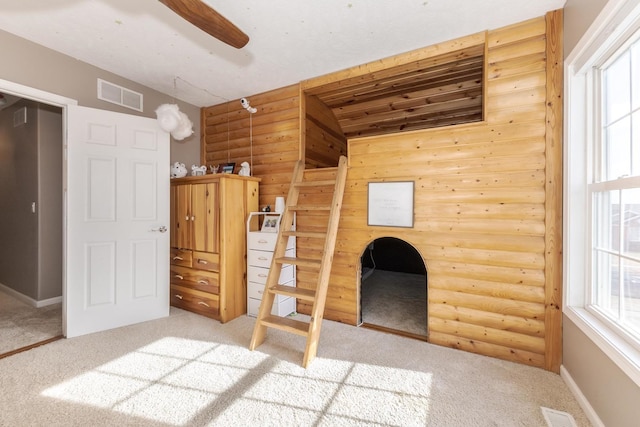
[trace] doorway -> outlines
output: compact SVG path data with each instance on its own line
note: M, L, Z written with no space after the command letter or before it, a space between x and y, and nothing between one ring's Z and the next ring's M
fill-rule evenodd
M426 341L428 333L427 324L427 271L423 259L415 248L406 242L397 238L386 237L375 240L366 247L361 257L362 274L360 286L361 320L362 326L419 339Z
M62 108L26 98L16 94L0 92L2 101L0 108L0 196L5 203L0 215L0 233L3 237L0 247L0 343L0 358L62 337L63 229L63 117Z

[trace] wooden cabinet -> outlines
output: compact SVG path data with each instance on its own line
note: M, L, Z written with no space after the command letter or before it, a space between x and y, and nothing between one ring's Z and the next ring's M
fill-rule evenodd
M253 317L257 316L274 252L277 236L277 232L263 232L259 230L253 230L256 226L255 218L264 215L279 215L254 212L249 214L249 218L247 222L247 314ZM277 295L271 313L278 316L286 316L296 311L296 298ZM296 287L296 271L294 265L283 265L278 283L292 287ZM296 257L296 238L291 235L288 240L285 256L290 257Z
M259 179L234 175L216 174L194 177L174 178L171 182L171 263L170 271L171 305L201 314L225 322L246 313L246 236L245 221L249 213L258 209Z

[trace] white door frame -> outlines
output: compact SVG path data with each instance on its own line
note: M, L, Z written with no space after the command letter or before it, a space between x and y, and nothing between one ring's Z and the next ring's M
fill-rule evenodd
M62 333L66 338L66 297L67 293L66 288L66 263L67 245L66 238L67 204L66 200L67 180L67 163L66 158L67 154L67 132L66 127L67 123L67 107L70 105L78 105L77 100L12 82L6 80L0 79L0 91L9 94L58 107L62 108L62 127L63 133L62 137L63 149L63 169L61 172L63 175L63 225L63 267L62 290Z

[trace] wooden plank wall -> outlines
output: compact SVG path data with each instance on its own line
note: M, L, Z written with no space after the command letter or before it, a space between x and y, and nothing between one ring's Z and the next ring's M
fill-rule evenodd
M337 166L341 155L347 156L347 140L343 133L339 123L332 110L319 100L315 95L300 95L304 101L303 112L304 110L304 124L300 126L305 130L305 134L302 139L304 144L303 154L305 158L305 169L314 168L333 167Z
M237 167L244 161L250 162L253 153L253 166L252 175L261 178L260 189L260 208L269 204L273 210L276 196L287 196L294 166L300 155L300 126L299 113L300 107L299 84L248 97L251 106L258 110L250 119L249 112L242 107L239 99L201 109L202 119L201 164L216 165L230 161L235 162Z
M325 314L325 318L356 325L360 320L359 302L360 256L371 241L381 237L396 237L410 243L423 257L428 274L428 322L429 342L540 367L558 372L561 360L561 156L562 32L562 11L554 11L543 17L447 43L453 49L460 49L459 43L486 42L485 122L348 140L349 169ZM298 110L298 86L249 97L259 111L254 117L254 175L262 178L260 206L287 192L294 161L304 154L304 145L297 146L300 131L309 132L304 116L301 120ZM369 182L415 180L415 226L410 229L367 226L367 186ZM203 155L208 164L227 161L226 105L203 109ZM248 120L237 101L230 106L230 159L237 162L246 159ZM321 84L359 73L372 72L385 61L378 61L320 78ZM298 256L322 249L315 241L298 239ZM298 270L298 286L313 287L313 276ZM430 49L406 54L406 61L415 60ZM298 223L300 227L313 227L313 217ZM313 80L300 83L302 90L313 87ZM309 307L299 304L298 311L309 313ZM442 45L433 48L433 54L442 54ZM330 173L317 169L314 174Z
M558 171L561 167L561 137L556 130L562 126L557 116L551 119L554 129L546 125L550 114L560 115L561 101L554 99L551 107L547 105L549 94L561 94L561 80L548 92L547 83L548 67L557 67L562 55L548 51L547 34L555 39L551 45L559 43L558 19L552 19L548 34L546 18L542 17L486 33L487 59L485 98L485 121L480 123L348 140L349 169L325 318L356 324L359 318L359 280L360 258L368 243L380 237L395 237L408 242L422 255L428 274L428 330L429 342L559 371L561 324L557 309L560 305L561 270L560 211L552 205L560 199ZM415 225L412 229L367 226L367 183L374 181L400 181L415 180ZM306 287L305 276L299 275L301 285ZM298 244L299 251L312 250ZM553 189L546 183L553 180ZM561 11L549 16L561 16Z

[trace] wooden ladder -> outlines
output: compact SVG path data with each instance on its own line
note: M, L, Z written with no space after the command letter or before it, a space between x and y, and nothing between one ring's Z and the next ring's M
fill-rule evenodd
M346 157L341 156L337 168L322 169L322 171L335 170L335 179L327 180L317 180L305 179L304 161L298 161L295 167L275 247L274 254L249 348L253 350L265 341L267 327L274 328L306 337L306 346L303 361L305 369L316 356L332 264L343 196L346 180L347 166ZM273 303L277 295L288 296L312 304L310 322L304 322L285 317L271 315ZM278 282L283 264L289 264L317 270L317 280L315 289L311 290L298 287L279 285ZM324 247L320 259L307 259L284 256L289 236L313 239L324 239ZM297 223L301 215L319 211L329 211L326 231L298 231L294 229L294 215L298 216ZM306 203L300 196L302 190L317 187L333 188L331 205L322 205Z

